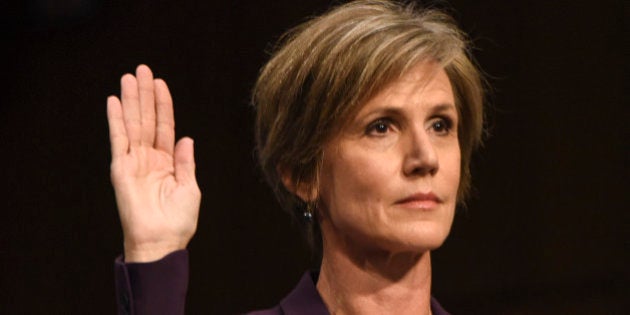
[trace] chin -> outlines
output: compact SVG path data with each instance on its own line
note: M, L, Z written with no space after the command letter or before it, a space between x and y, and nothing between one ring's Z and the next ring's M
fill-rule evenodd
M383 250L391 252L412 252L421 253L434 250L440 247L445 241L450 231L450 225L446 227L436 223L426 223L426 222L419 226L415 225L407 226L402 229L398 229L391 234L378 237L380 240L375 241L374 244L379 244L378 246Z
M421 238L416 237L416 238L406 244L401 250L416 252L420 253L435 250L442 246L442 245L446 239L446 234L445 236L439 235L430 235L425 237Z

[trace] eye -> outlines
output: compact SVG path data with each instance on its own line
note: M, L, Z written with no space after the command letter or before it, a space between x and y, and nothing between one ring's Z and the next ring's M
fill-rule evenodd
M452 127L452 122L450 119L443 117L439 117L441 118L437 118L431 122L431 126L430 127L432 130L434 132L441 135L445 135L449 133L451 131Z
M390 119L386 118L380 118L375 121L369 124L367 128L366 129L366 134L369 135L384 135L392 130L393 123Z

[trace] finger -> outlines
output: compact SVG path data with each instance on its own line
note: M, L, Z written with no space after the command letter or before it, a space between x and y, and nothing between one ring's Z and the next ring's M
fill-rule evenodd
M121 87L122 109L126 132L130 148L140 145L141 130L140 111L138 92L137 81L133 75L129 74L125 74L121 79Z
M136 70L136 76L138 84L139 99L140 105L140 113L142 129L141 130L141 144L153 147L155 136L155 128L156 124L155 117L154 86L153 79L153 75L149 67L145 65L139 65Z
M107 100L107 114L111 147L112 157L113 158L126 154L128 150L128 143L122 109L120 101L116 96L110 96Z
M177 182L184 185L194 183L196 182L195 173L194 148L193 141L191 138L185 137L178 141L175 147L174 157L175 177Z
M154 79L155 92L155 96L157 116L157 120L155 142L155 148L161 150L166 151L169 155L173 155L175 136L175 131L174 129L175 125L172 100L168 87L162 79Z

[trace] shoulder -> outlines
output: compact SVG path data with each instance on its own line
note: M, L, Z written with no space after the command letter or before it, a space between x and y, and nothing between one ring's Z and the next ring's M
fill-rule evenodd
M259 310L246 313L245 315L283 315L284 313L279 305L278 306L268 309L263 310Z
M433 315L450 315L440 304L432 295L431 300L431 311Z
M327 315L329 314L324 303L316 289L315 283L317 282L318 272L306 272L296 286L286 297L282 299L278 305L273 308L246 313L249 315L277 315L290 314L311 315Z

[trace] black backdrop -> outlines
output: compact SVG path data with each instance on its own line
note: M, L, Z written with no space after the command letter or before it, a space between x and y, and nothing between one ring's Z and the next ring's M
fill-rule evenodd
M0 258L2 264L0 312L4 314L114 314L113 258L122 251L122 237L109 178L109 149L105 111L105 97L118 92L119 77L144 62L169 83L174 96L179 136L188 135L195 139L199 183L204 193L197 236L191 241L191 276L188 304L188 313L231 314L275 304L297 281L304 269L313 264L298 231L278 208L253 161L252 113L248 105L248 94L260 66L268 59L265 50L282 32L311 15L323 12L331 1L119 1L86 0L68 1L31 0L2 10L5 48L0 122L1 164L3 171ZM452 1L455 16L476 41L476 58L489 75L493 87L490 138L474 162L473 175L478 194L467 210L458 212L452 233L445 245L434 253L434 295L454 314L620 314L627 309L628 265L627 121L628 115L624 55L626 7L619 1L493 1Z

